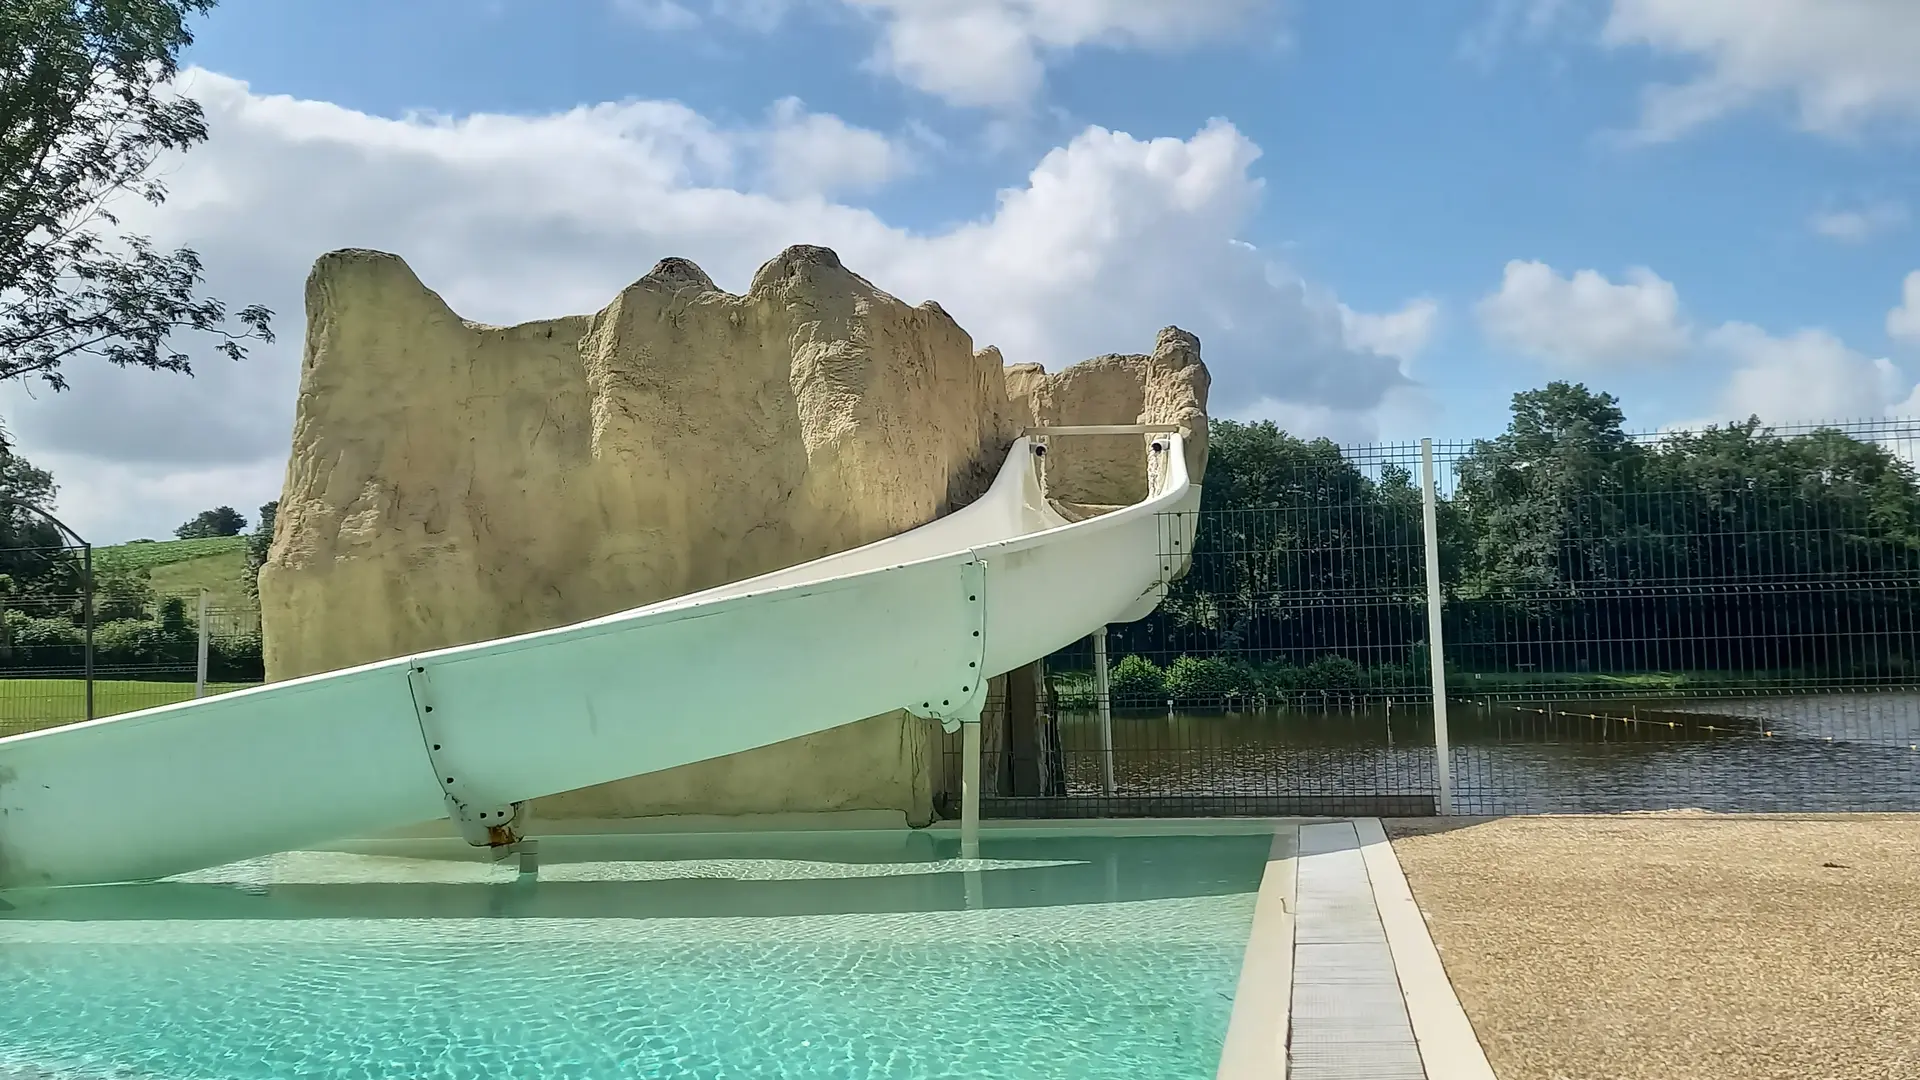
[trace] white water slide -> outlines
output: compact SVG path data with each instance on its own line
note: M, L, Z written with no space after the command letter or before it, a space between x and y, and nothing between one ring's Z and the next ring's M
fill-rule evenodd
M448 817L474 845L505 846L518 840L527 800L764 746L898 709L967 729L974 747L988 678L1034 661L1112 622L1133 621L1153 611L1190 551L1200 488L1188 476L1181 436L1163 427L1041 429L1017 441L988 493L958 512L891 538L780 571L566 627L404 657L0 740L0 888L139 881ZM1078 522L1060 514L1043 491L1045 445L1054 435L1137 432L1149 462L1148 498ZM977 760L970 760L963 800L977 809Z

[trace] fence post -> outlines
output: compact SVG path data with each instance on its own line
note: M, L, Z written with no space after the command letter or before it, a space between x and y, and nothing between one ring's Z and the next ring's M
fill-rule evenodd
M76 532L46 510L31 503L0 495L0 503L34 514L56 528L63 537L81 548L83 557L82 610L84 629L83 663L84 670L85 720L94 719L96 714L94 655L94 582L92 545ZM62 553L70 549L63 539Z
M1450 742L1448 729L1443 632L1442 599L1437 528L1437 484L1431 438L1422 438L1421 443L1423 528L1428 621L1428 645L1435 737L1436 775L1438 789L1437 814L1449 817L1453 812Z
M85 717L89 721L95 718L94 625L95 621L93 560L91 543L83 541L83 614L85 641L84 646Z
M1107 628L1103 625L1093 633L1096 701L1097 706L1102 769L1102 793L1111 796L1114 792L1114 753L1111 714L1111 704L1107 644Z
M199 591L198 606L197 663L195 691L195 698L203 698L207 693L209 646L208 591L203 589Z

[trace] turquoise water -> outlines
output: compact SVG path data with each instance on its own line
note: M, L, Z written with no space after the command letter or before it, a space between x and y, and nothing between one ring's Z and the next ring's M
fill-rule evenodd
M0 912L0 1076L193 1080L311 1077L774 1078L1211 1078L1217 1063L1268 840L1259 836L1086 836L987 840L971 874L945 839L924 835L815 836L547 842L541 882L516 883L507 868L406 857L296 854L157 885L10 895L14 909Z

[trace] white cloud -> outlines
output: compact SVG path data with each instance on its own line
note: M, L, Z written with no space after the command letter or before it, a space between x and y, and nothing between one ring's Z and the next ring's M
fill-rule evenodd
M1164 0L837 0L839 5L869 18L878 37L867 67L954 105L1012 110L1030 103L1044 84L1048 64L1071 50L1088 46L1163 51L1181 49L1249 30L1258 15L1283 12L1289 0L1201 0L1193 4ZM703 0L702 10L725 22L764 33L777 29L801 0ZM685 31L707 22L683 0L609 0L614 10L651 31ZM1286 44L1284 32L1273 38Z
M1671 139L1733 111L1773 99L1791 101L1800 128L1825 135L1852 135L1874 121L1920 121L1920 4L1910 0L1614 0L1601 40L1611 46L1644 46L1660 53L1697 58L1702 68L1689 82L1649 86L1644 93L1639 136L1649 140Z
M912 158L902 145L877 132L852 126L835 115L807 112L799 99L789 97L775 104L763 145L764 186L769 190L786 195L864 192L881 186L912 169Z
M53 473L59 489L56 495L60 518L96 545L137 538L172 539L172 530L202 510L222 505L233 505L253 526L260 504L278 498L285 473L284 459L272 456L233 464L218 463L185 470L172 463L129 460L104 460L91 454L28 450L34 464Z
M1041 87L1049 54L1087 45L1176 50L1244 28L1254 14L1279 7L1275 0L1205 0L1195 3L1170 3L1165 0L841 0L876 17L881 23L881 41L872 58L873 66L915 88L962 106L1010 107L1027 103Z
M1484 68L1491 67L1510 41L1515 38L1530 43L1539 41L1569 14L1571 0L1491 0L1484 18L1470 28L1459 40L1458 51L1461 57Z
M1368 314L1357 312L1343 304L1339 305L1346 342L1351 348L1362 349L1408 362L1414 361L1430 342L1436 328L1440 307L1436 300L1422 297L1410 301L1396 312Z
M1241 421L1271 420L1282 430L1301 439L1325 438L1346 446L1376 443L1387 437L1403 438L1405 433L1431 430L1440 420L1442 409L1426 388L1409 384L1388 389L1377 408L1362 412L1330 408L1315 404L1264 398L1234 409L1211 409L1213 415Z
M717 16L734 23L764 33L777 29L796 0L711 0L712 9Z
M1491 341L1527 356L1569 368L1604 366L1667 360L1685 350L1691 338L1673 285L1646 268L1631 268L1617 285L1595 270L1583 269L1566 278L1541 261L1512 260L1506 264L1501 287L1478 303L1477 312L1484 332Z
M1877 200L1854 207L1821 211L1811 216L1807 225L1817 234L1840 242L1858 244L1883 234L1899 230L1909 222L1909 213L1905 204L1895 200Z
M1615 284L1590 269L1563 278L1542 262L1509 261L1501 288L1477 305L1483 330L1491 340L1530 356L1569 367L1608 365L1687 354L1692 361L1720 360L1725 374L1707 414L1669 427L1690 428L1759 416L1764 423L1785 424L1913 415L1920 406L1920 391L1889 358L1864 355L1827 330L1811 327L1778 337L1751 323L1731 321L1696 335L1684 320L1675 287L1646 268L1628 271L1625 284ZM1920 270L1904 282L1904 303L1887 315L1889 336L1920 338Z
M851 267L910 302L936 297L980 343L1001 345L1009 360L1060 366L1103 352L1147 349L1161 325L1175 322L1201 335L1223 415L1263 399L1352 418L1376 412L1407 380L1397 359L1349 342L1348 324L1403 327L1419 319L1349 312L1234 239L1259 204L1262 183L1250 173L1260 150L1230 124L1218 121L1187 138L1141 139L1092 127L1042 158L1024 184L1002 192L990 216L932 233L914 232L813 191L771 191L751 183L767 160L766 130L728 131L680 105L648 101L595 106L552 115L378 118L326 103L252 94L243 83L198 70L188 75L207 112L211 141L165 166L172 197L164 207L127 206L127 226L201 251L212 291L235 304L261 301L276 309L281 340L239 364L206 358L195 379L77 363L69 371L74 390L57 396L10 386L0 402L25 455L55 468L64 516L98 543L163 534L196 511L223 502L247 511L277 494L290 437L302 326L302 282L314 257L354 245L398 252L464 316L496 324L597 309L662 256L694 258L724 287L743 290L756 266L793 242L831 245ZM827 187L876 174L868 167L814 179ZM1372 344L1415 339L1383 333Z
M661 32L679 32L691 30L708 24L703 11L725 22L761 33L772 32L779 27L797 0L703 0L698 11L681 0L607 0L614 13L646 29Z
M1901 303L1889 311L1885 321L1887 335L1894 339L1920 344L1920 271L1912 271L1906 277L1903 283Z
M666 32L690 29L700 24L700 17L692 10L674 0L613 0L613 6L616 12L647 29Z
M1721 391L1715 420L1740 420L1754 414L1770 424L1878 418L1895 414L1915 389L1890 360L1863 355L1826 330L1805 329L1781 338L1750 324L1730 321L1705 336L1705 344L1733 360L1736 366Z

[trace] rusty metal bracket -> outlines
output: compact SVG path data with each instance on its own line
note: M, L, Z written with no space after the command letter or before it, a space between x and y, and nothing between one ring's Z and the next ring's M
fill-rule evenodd
M970 636L965 638L947 685L936 689L942 696L929 698L909 706L907 711L914 715L939 721L946 732L956 732L962 723L977 720L983 711L989 675L985 670L986 592L987 561L977 557L961 566L960 586L965 597L966 627Z
M477 847L500 848L520 843L530 815L530 805L524 802L503 803L479 797L448 759L446 748L451 745L448 725L436 710L429 670L423 661L410 661L408 669L408 682L422 739L451 818L466 842Z

